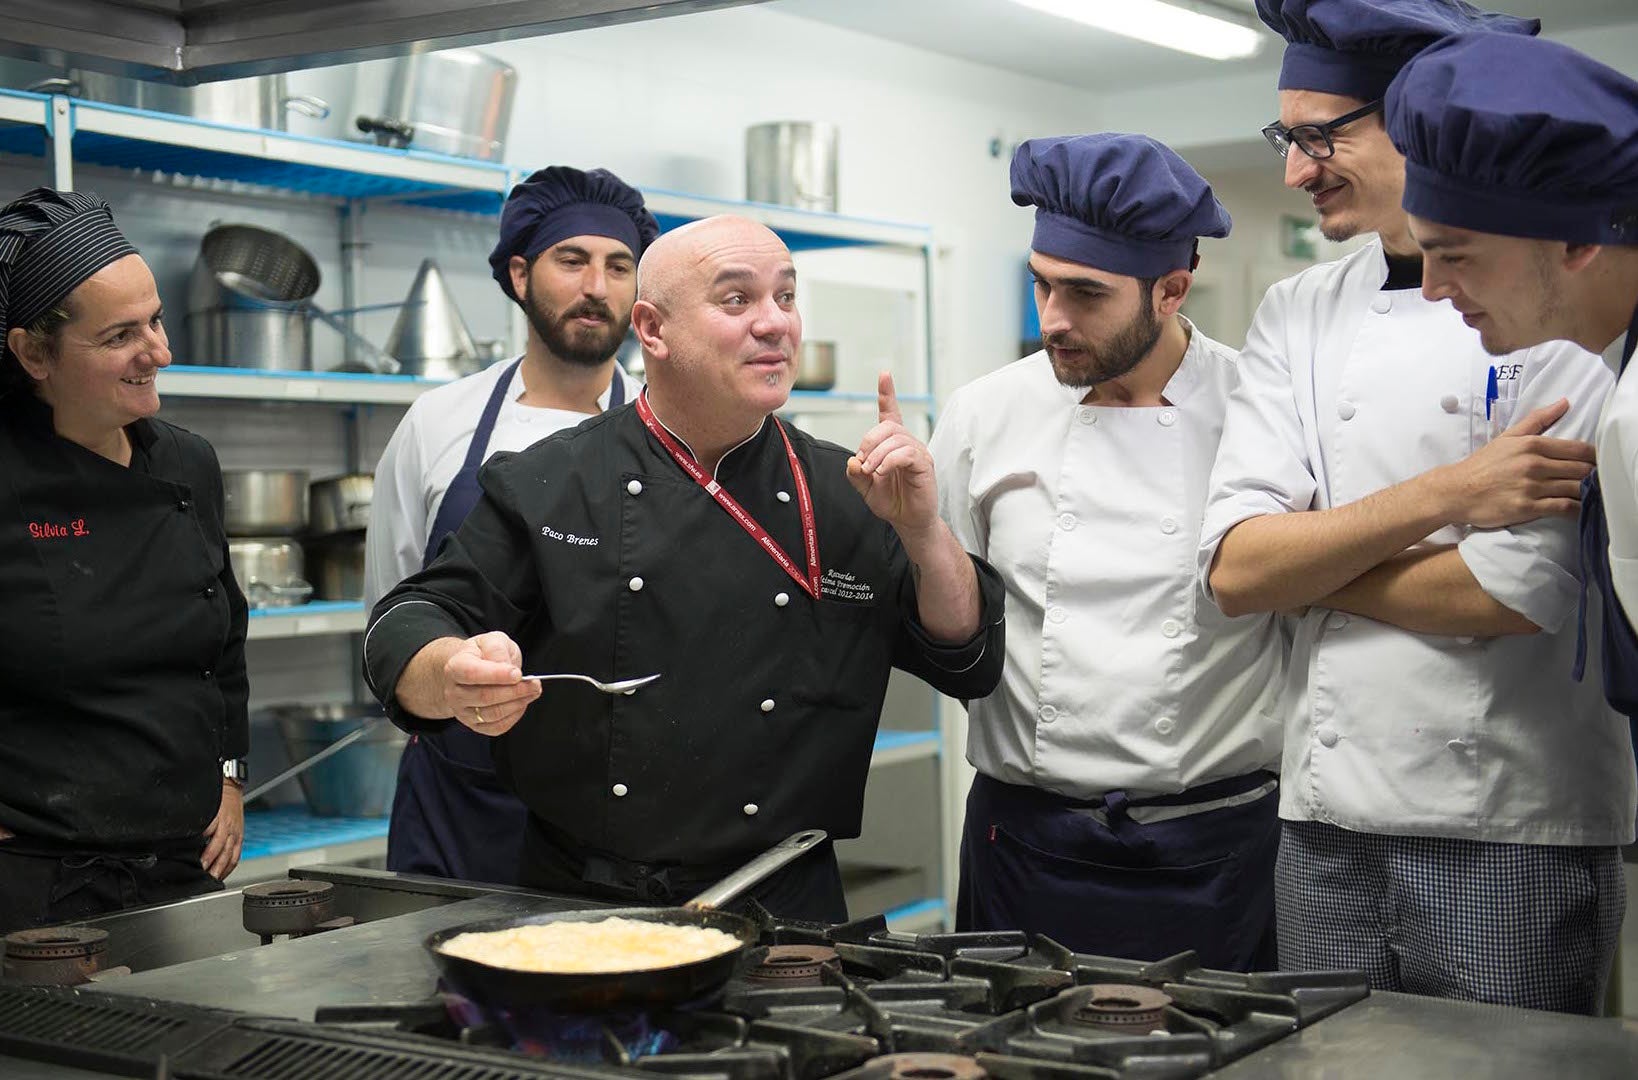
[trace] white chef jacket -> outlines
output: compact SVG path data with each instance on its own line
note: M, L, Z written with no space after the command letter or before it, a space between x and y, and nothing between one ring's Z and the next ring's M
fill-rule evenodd
M430 533L445 492L461 468L485 406L498 381L518 357L513 357L491 364L487 369L429 391L414 401L385 448L376 469L366 548L364 600L368 608L406 576L421 568ZM561 429L570 428L589 418L587 413L522 405L518 400L525 391L521 365L515 373L486 450L485 459L500 451L520 451ZM616 377L625 380L625 401L632 401L642 386L616 365ZM597 400L606 409L610 393L606 388Z
M1598 425L1597 452L1600 488L1604 503L1612 586L1629 620L1638 620L1638 373L1638 363L1634 363L1618 382L1606 402ZM1618 372L1627 334L1623 333L1605 350L1604 359L1611 372ZM1597 652L1596 637L1589 648Z
M1190 327L1189 345L1159 407L1082 406L1085 391L1061 386L1041 351L970 383L950 397L930 442L939 481L941 513L965 548L992 563L1006 585L1006 662L1000 688L969 705L968 759L988 777L1086 799L1117 789L1136 795L1166 794L1277 765L1281 727L1275 711L1284 647L1273 616L1227 619L1201 594L1193 563L1209 477L1235 372L1235 352Z
M1316 820L1363 832L1457 837L1499 842L1598 845L1630 843L1634 834L1635 775L1627 723L1604 703L1595 661L1579 684L1570 679L1576 636L1578 541L1574 520L1556 518L1498 530L1440 529L1428 542L1459 545L1461 557L1487 593L1542 627L1540 634L1478 639L1417 634L1365 618L1314 608L1298 621L1281 707L1285 721L1281 817ZM1465 456L1488 439L1484 403L1488 368L1520 381L1515 417L1566 396L1572 407L1551 434L1590 440L1611 375L1597 357L1565 342L1491 359L1449 303L1428 301L1416 290L1380 291L1387 269L1379 241L1338 261L1315 267L1271 287L1257 312L1239 362L1240 384L1231 398L1202 532L1197 568L1204 581L1223 535L1235 524L1258 515L1335 507Z

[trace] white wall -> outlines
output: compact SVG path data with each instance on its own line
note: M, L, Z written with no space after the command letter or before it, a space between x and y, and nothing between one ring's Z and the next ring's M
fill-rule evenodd
M1020 323L1018 266L1028 245L1032 218L1008 199L1007 156L990 157L989 140L1088 130L1097 108L1090 94L901 46L755 6L504 44L491 50L519 68L519 85L507 157L524 168L556 163L608 167L636 184L734 199L744 197L744 130L760 121L801 119L828 120L840 125L839 209L845 214L933 225L942 248L940 312L934 345L943 388L950 388L1012 357Z

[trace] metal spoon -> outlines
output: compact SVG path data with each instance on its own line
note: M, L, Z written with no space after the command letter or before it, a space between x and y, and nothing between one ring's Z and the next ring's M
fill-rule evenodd
M526 680L550 681L555 680L572 680L588 683L600 691L611 694L623 693L628 695L634 693L636 689L661 677L659 673L646 676L610 682L603 682L582 674L538 674L521 676Z

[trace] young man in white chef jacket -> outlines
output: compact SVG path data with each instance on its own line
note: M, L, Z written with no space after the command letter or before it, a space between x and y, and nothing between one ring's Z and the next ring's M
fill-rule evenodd
M364 599L370 607L403 579L431 562L479 500L478 470L495 452L514 452L634 398L640 386L621 371L614 357L630 325L636 295L637 261L660 230L638 191L605 170L552 166L515 186L502 210L498 239L489 261L501 291L524 310L530 327L525 354L426 393L413 404L386 446L377 467L366 546ZM389 834L387 865L391 870L470 880L516 884L527 813L522 802L496 779L489 740L457 727L444 733L415 733L401 760Z
M1179 313L1191 285L1200 237L1227 236L1231 220L1204 179L1171 150L1144 135L1102 134L1031 140L1019 147L1012 164L1012 199L1037 210L1030 262L1045 348L959 390L948 402L932 438L943 515L965 547L992 562L1007 586L1006 661L1001 688L970 704L968 756L978 772L968 800L957 919L961 929L1021 929L1047 935L1075 950L1154 961L1192 948L1213 969L1272 968L1279 724L1275 712L1284 648L1272 614L1227 619L1200 594L1193 557L1227 397L1235 381L1235 352L1206 336Z
M1258 310L1240 361L1241 382L1230 402L1198 554L1202 580L1225 613L1301 609L1281 708L1285 718L1281 845L1276 890L1282 968L1362 968L1379 988L1587 1013L1599 1011L1625 902L1619 846L1633 840L1634 772L1624 721L1605 706L1596 681L1572 680L1579 581L1574 508L1592 457L1587 440L1612 379L1596 355L1562 344L1491 358L1455 310L1421 296L1421 259L1400 206L1405 166L1383 131L1379 103L1393 74L1421 48L1462 28L1532 34L1537 24L1436 4L1357 0L1260 0L1262 17L1289 40L1280 80L1280 121L1264 131L1286 158L1286 185L1309 192L1327 237L1377 236L1362 250L1273 286Z
M1581 551L1589 601L1584 608L1586 649L1601 654L1606 698L1629 719L1638 742L1638 530L1638 378L1625 373L1638 346L1638 82L1562 44L1512 35L1460 35L1428 49L1402 71L1388 91L1384 114L1389 137L1408 160L1404 205L1425 259L1424 293L1432 300L1448 300L1476 332L1487 351L1501 353L1551 340L1570 340L1602 356L1619 380L1599 420L1597 478L1582 492Z

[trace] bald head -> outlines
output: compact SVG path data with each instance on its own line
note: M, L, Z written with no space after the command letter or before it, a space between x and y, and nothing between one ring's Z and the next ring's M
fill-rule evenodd
M768 227L742 217L720 216L701 220L661 235L645 252L639 268L639 287L632 324L644 352L650 398L662 400L675 416L685 416L708 427L719 422L736 431L782 406L795 376L795 355L800 343L801 319L796 307L796 272L787 246Z
M662 234L646 250L639 265L638 300L648 302L663 311L673 310L692 289L708 288L711 282L702 279L714 263L737 252L776 249L789 261L788 249L775 233L760 223L735 215L720 215L691 222Z

